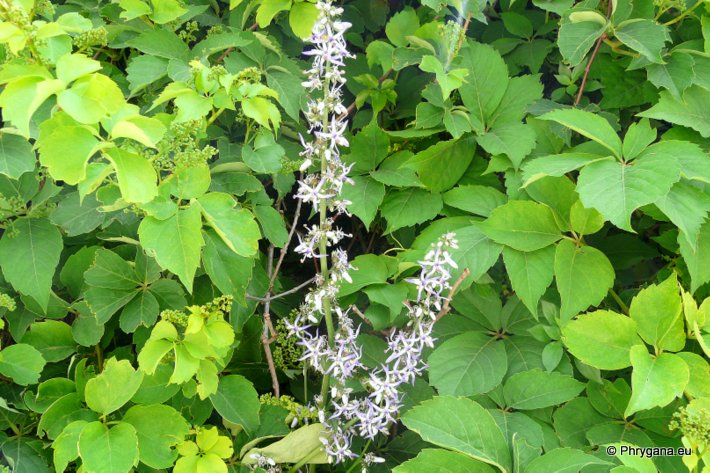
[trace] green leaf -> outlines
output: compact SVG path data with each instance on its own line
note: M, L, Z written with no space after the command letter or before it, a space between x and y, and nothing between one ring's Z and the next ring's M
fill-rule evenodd
M27 344L19 343L7 347L0 351L0 374L11 379L17 384L24 386L37 383L46 363L41 353L34 346Z
M131 95L134 95L146 87L166 76L169 62L168 59L150 54L134 56L128 61L126 69L126 77L130 87Z
M495 208L505 204L507 198L503 193L492 187L479 185L465 185L463 186L458 186L446 192L443 196L444 203L449 206L469 212L480 216L488 217Z
M676 355L685 361L689 368L690 378L685 391L690 398L700 398L710 396L710 366L704 357L695 353L687 352L681 352Z
M405 426L417 433L426 441L435 445L451 449L493 466L502 472L510 471L512 464L506 440L490 413L477 403L467 398L456 398L448 396L440 396L423 402L405 413L401 418ZM452 424L459 427L452 429Z
M647 110L638 114L638 116L660 120L688 127L697 131L705 138L710 137L710 91L695 85L685 90L682 100L675 98L670 92L664 91L660 92L658 101L654 106Z
M555 255L554 270L557 287L562 301L560 314L563 319L568 319L592 305L596 306L606 297L608 290L612 288L615 276L614 269L605 254L595 248L588 246L577 247L574 243L568 240L563 240L558 244Z
M636 332L637 327L635 322L631 318L611 311L600 310L581 315L564 326L562 330L562 340L570 353L583 362L598 369L613 370L622 369L631 365L630 356L630 351L633 346L643 344Z
M224 419L234 424L241 425L247 432L254 433L259 426L260 422L259 418L260 404L257 393L251 382L241 375L229 375L220 379L218 389L216 393L210 396L210 400L217 411Z
M509 82L507 66L497 51L491 45L468 41L460 53L461 57L461 65L468 70L467 84L461 88L460 95L471 116L471 122L476 130L483 131L486 125L492 124L491 118L502 100Z
M36 157L31 144L24 138L18 135L3 132L0 136L0 173L17 180L22 174L35 170Z
M362 128L360 132L356 134L352 140L350 153L343 160L349 164L353 164L352 172L357 173L373 171L388 155L390 141L387 134L373 122Z
M155 404L144 406L132 406L123 417L122 421L132 425L135 429L138 437L139 457L140 461L146 465L155 469L170 468L174 463L177 457L177 451L172 448L182 442L189 433L190 425L174 408L166 405Z
M85 295L86 300L97 319L98 323L103 324L107 322L113 314L132 300L137 293L137 289L141 282L130 264L114 253L105 249L99 249L95 254L93 265L85 272L84 277L88 289Z
M51 214L50 219L52 223L59 226L65 231L67 236L71 237L90 232L103 223L105 215L99 211L100 204L94 195L86 197L82 203L78 192L72 192L62 199L55 210Z
M83 420L88 422L98 420L97 414L88 409L84 408L80 397L77 393L69 393L56 400L43 414L38 425L38 435L43 436L46 432L46 436L51 439L57 438L62 432L66 426L77 420Z
M656 130L651 127L648 119L643 119L636 123L632 123L627 130L623 142L623 153L624 159L628 161L634 159L652 143L656 140L657 134Z
M480 223L479 223L457 229L455 233L459 244L459 248L451 250L451 257L459 266L452 271L452 277L457 278L464 269L468 269L471 274L467 279L472 280L476 280L488 271L489 268L495 264L502 250L502 246L489 239L484 232Z
M433 192L443 192L454 186L464 174L472 160L475 149L475 145L471 139L441 141L416 154L408 160L405 166L409 168L415 169L422 183Z
M282 167L282 160L285 154L284 148L275 143L271 134L261 133L256 140L254 148L246 144L242 149L242 158L244 162L249 168L258 173L272 174L278 172Z
M385 33L390 42L396 46L404 47L408 45L408 41L407 37L415 34L420 25L419 19L415 10L408 6L402 10L394 14L389 20L385 28Z
M394 191L386 196L380 209L382 216L388 221L387 232L390 233L400 228L412 226L426 221L435 217L444 205L440 194L433 194L424 190L415 188L407 188L409 189L398 191Z
M207 222L222 239L229 248L240 256L249 257L256 254L261 235L258 225L251 212L243 208L235 209L236 202L229 194L213 192L202 196L198 200L201 211Z
M381 183L368 176L353 176L354 185L345 185L342 192L342 198L351 202L349 206L349 211L358 217L364 223L366 228L369 228L376 215L385 195L385 186Z
M555 249L552 245L532 252L521 252L508 247L503 248L503 260L514 291L532 314L537 314L538 301L552 282L555 253Z
M634 18L623 22L615 26L614 31L615 37L630 48L638 52L651 62L656 63L663 63L661 53L666 43L670 38L666 27L651 20L638 18Z
M50 97L65 88L63 81L57 80L48 80L43 77L25 77L13 81L6 85L0 97L0 106L3 111L3 120L10 122L18 129L23 136L29 137L30 133L30 120L39 107Z
M636 322L638 329L638 334L648 343L654 346L658 350L667 350L676 352L682 350L685 345L685 335L680 292L675 272L664 281L658 284L653 284L642 290L632 300L629 313L631 318Z
M432 473L493 473L495 470L486 464L473 459L463 454L442 449L431 449L427 448L420 451L416 457L396 466L392 471L395 473L418 473L424 471Z
M255 205L253 210L262 232L265 238L269 240L276 248L283 248L288 239L288 233L284 219L282 214L270 205Z
M611 158L588 153L562 153L564 154L550 155L537 158L526 162L523 167L523 175L524 187L538 180L548 176L560 177L572 171L582 168L587 165L602 160L611 160Z
M85 388L86 403L89 408L102 415L107 415L117 410L130 400L140 387L143 377L143 373L134 369L128 360L118 360L114 357L107 360L102 372L87 382Z
M152 28L144 31L138 36L127 41L128 46L136 49L148 55L156 56L167 59L186 60L190 59L190 48L181 40L177 34L170 30L161 28Z
M666 88L676 99L680 99L684 90L688 88L693 82L695 74L693 69L694 61L691 55L684 53L674 53L667 58L665 63L650 64L647 68L648 80L658 88Z
M243 457L243 462L247 464L252 464L256 462L254 456L264 455L278 463L293 463L324 464L328 463L327 456L324 451L320 439L324 434L324 426L319 423L315 423L301 427L291 432L282 439L263 448L255 448L248 451Z
M477 140L481 147L489 153L494 155L505 154L509 158L515 169L518 169L526 156L535 148L536 140L536 135L534 129L527 125L520 123L512 123L508 124L495 126L490 130L483 134L478 136Z
M428 359L429 382L441 395L469 396L488 392L501 383L507 371L507 358L504 344L482 332L471 331L456 336L445 341L434 349Z
M53 456L53 461L57 472L63 473L66 469L69 463L75 460L79 457L78 444L80 434L87 422L84 420L78 420L66 426L66 427L52 444Z
M385 283L388 277L395 273L396 269L396 265L393 258L382 255L368 254L358 256L351 261L352 266L357 269L350 274L352 282L343 281L340 285L338 296L342 297L358 291L368 285Z
M603 460L580 450L569 448L558 448L544 454L529 463L524 473L547 473L551 472L560 473L577 473L583 470L585 466L598 465L610 466L614 463Z
M82 181L86 178L87 162L99 148L99 141L91 129L76 123L65 114L60 112L54 115L52 119L44 121L40 126L40 134L37 142L41 164L47 168L54 179L64 181L68 184L75 185Z
M159 220L153 217L145 217L139 227L138 232L142 246L149 252L155 255L156 260L161 267L169 270L177 275L191 293L194 275L200 262L200 252L204 242L201 232L201 226L200 209L196 206L190 206L183 209L178 210L176 214L165 220Z
M91 472L114 473L129 473L139 462L138 440L137 435L134 427L128 423L120 422L110 429L100 422L91 422L84 427L79 437L78 450L81 457L84 469Z
M710 267L707 263L710 257L710 220L707 220L701 227L695 239L690 244L683 235L679 234L678 241L681 256L685 262L691 277L691 292L695 292L698 288L710 280Z
M188 12L178 0L151 0L153 7L153 12L151 17L156 24L163 24L171 22Z
M443 65L435 56L427 55L422 58L420 65L420 69L425 72L434 73L442 94L442 99L447 100L452 92L460 87L465 82L465 78L468 74L467 70L462 68L445 70Z
M301 79L290 72L285 72L278 70L267 70L266 78L268 87L274 90L278 93L278 100L288 116L296 121L299 116L301 101L305 93L304 89L301 84Z
M607 28L607 24L600 24L594 21L584 21L576 22L564 21L559 28L558 43L559 50L566 62L574 67L580 64L600 36Z
M157 175L152 165L144 158L135 153L120 149L115 148L107 151L107 156L113 164L116 171L119 186L123 200L130 203L145 203L149 202L158 195L157 183Z
M577 109L570 109L557 109L538 117L540 119L554 121L598 143L608 149L619 159L622 155L622 142L607 120L601 116L593 113Z
M602 229L605 221L602 215L597 210L585 208L581 201L577 200L572 206L570 210L570 223L572 230L581 235L586 235L593 234Z
M632 394L623 416L628 417L636 412L657 407L662 407L668 404L676 398L682 396L690 378L690 374L688 366L683 359L672 353L662 353L655 357L647 352L646 346L638 345L631 348L631 363L633 368L631 381L632 387Z
M507 407L518 410L524 410L539 409L562 404L572 399L584 390L584 385L570 376L555 372L547 372L537 369L520 372L513 375L506 381L503 387L503 395Z
M203 263L207 274L221 293L231 295L240 303L245 303L246 290L252 275L252 270L255 262L255 258L248 258L235 254L213 230L206 230L203 234L205 245L203 251Z
M543 92L543 86L538 76L532 75L526 75L512 78L508 81L505 93L493 114L489 119L489 124L501 126L511 123L518 123L525 117L529 106L542 98Z
M19 292L33 298L43 310L47 308L52 281L63 246L61 235L56 227L46 219L21 217L11 223L10 231L5 231L0 240L0 266L5 279Z
M117 84L108 77L97 73L77 79L72 87L59 93L57 99L58 105L71 117L81 123L88 124L94 124L119 110L125 103L124 96Z
M679 166L674 157L673 142L668 141L655 144L648 148L630 164L608 160L600 161L588 165L580 172L577 189L584 207L596 209L608 220L621 229L633 232L630 221L631 215L639 207L653 202L667 194L675 182L679 180Z
M485 234L494 241L520 251L530 252L541 249L554 243L562 237L561 231L556 222L552 211L548 206L531 201L519 201L515 200L507 203L494 209L491 214L481 227Z
M704 191L702 187L696 185L691 181L683 179L676 182L667 194L654 203L681 231L681 233L686 239L693 246L701 227L710 211L710 194Z
M119 319L120 327L125 333L133 333L139 326L152 327L157 320L159 313L159 303L153 294L147 290L139 290L136 295L124 308Z
M205 194L210 187L211 181L210 169L206 166L195 166L177 169L172 175L173 179L165 184L169 186L171 194L181 200L186 200L199 197Z
M257 9L256 21L260 28L263 28L269 25L272 21L275 15L282 11L289 10L292 4L292 0L264 0Z

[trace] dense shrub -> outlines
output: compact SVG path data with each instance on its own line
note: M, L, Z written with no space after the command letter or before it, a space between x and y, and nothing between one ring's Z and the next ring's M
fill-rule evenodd
M0 0L0 104L4 128L0 136L0 305L2 328L0 359L0 469L17 472L76 471L85 473L270 471L637 472L710 471L710 38L710 4L705 0L479 0L451 1L349 0L341 4L303 0L95 0Z

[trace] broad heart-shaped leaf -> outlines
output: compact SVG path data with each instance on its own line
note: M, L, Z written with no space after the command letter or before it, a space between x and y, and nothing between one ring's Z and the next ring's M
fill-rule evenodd
M93 265L84 273L84 279L88 288L85 294L85 298L100 325L108 322L112 315L132 300L137 293L137 289L141 282L130 264L114 252L104 249L99 249L95 254Z
M459 90L462 99L470 114L471 123L476 130L483 131L500 103L506 91L509 80L507 66L498 52L490 45L469 41L460 52L461 58L459 65L468 70L466 82Z
M129 473L139 460L138 438L134 426L121 421L110 429L99 421L87 424L82 430L79 436L78 449L84 468L87 472L116 473Z
M203 249L203 262L205 270L215 286L219 289L221 293L230 295L238 302L244 305L247 286L252 276L252 272L255 262L255 258L247 258L234 253L213 230L207 229L203 234L205 245Z
M561 231L555 220L552 210L545 205L536 202L514 200L494 209L488 219L482 223L481 227L484 233L495 242L508 246L516 250L529 252L541 249L554 243L562 237Z
M536 135L533 128L523 123L509 123L494 127L485 133L478 136L477 140L481 147L489 153L494 155L502 154L507 155L515 169L519 168L525 157L534 149L536 142Z
M57 228L44 218L31 218L23 217L15 220L9 229L4 232L0 241L0 266L6 280L19 292L32 297L44 311L49 302L51 283L63 246L61 234Z
M137 432L140 461L150 467L155 469L170 468L174 463L177 457L177 452L172 448L183 441L189 432L190 426L177 410L167 405L155 404L143 406L139 405L131 407L123 417L122 421L132 425Z
M11 379L17 384L24 386L37 383L46 363L41 353L34 346L27 344L19 343L7 347L0 351L0 373L4 376Z
M477 403L467 398L457 398L449 396L440 396L423 402L405 413L401 418L405 426L417 433L427 442L463 453L473 458L489 464L495 467L503 473L510 471L512 463L507 443L503 434L490 413Z
M562 404L576 397L584 388L584 384L567 375L556 372L547 372L537 369L517 373L510 377L505 383L503 390L506 406L518 410L525 410L538 409Z
M630 164L607 160L595 162L586 166L580 171L577 188L581 200L585 207L596 209L608 220L621 229L633 232L630 221L631 214L641 206L652 203L668 193L673 185L680 177L680 170L673 151L673 141L668 141L655 144L648 148Z
M424 222L435 217L443 207L443 202L440 194L433 194L422 189L412 188L399 191L394 191L386 195L380 210L382 215L387 221L387 232L390 233L400 228L411 226Z
M700 229L692 245L688 242L681 232L678 237L680 252L685 262L691 277L691 292L695 292L701 286L710 280L710 265L706 263L710 260L710 220L706 220Z
M562 329L562 340L570 353L583 362L598 369L613 370L622 369L630 366L630 351L633 346L643 344L636 331L637 327L635 322L630 318L612 311L600 310L581 315L568 323Z
M680 289L674 272L670 277L658 284L651 285L639 292L632 300L629 312L631 318L636 322L638 329L638 334L648 343L660 350L676 352L682 350L685 345L685 336Z
M565 60L572 66L578 65L584 58L602 33L606 30L607 26L593 21L583 21L574 23L570 21L564 21L559 29L558 43L560 52Z
M545 156L533 159L525 163L523 167L523 177L524 187L544 177L550 176L559 177L564 175L569 172L579 169L591 163L602 160L611 160L612 158L590 153L582 153L572 152Z
M146 203L151 201L158 194L157 183L157 175L152 165L144 158L135 153L117 148L107 150L106 154L113 164L116 171L119 186L123 200L130 203Z
M36 161L36 156L31 144L24 138L18 135L7 133L3 133L0 137L0 173L17 180L22 174L34 170Z
M655 204L679 229L689 244L693 245L701 226L705 221L710 210L710 194L703 189L706 184L697 185L693 181L682 179L676 182L667 194L656 201Z
M638 114L638 116L660 120L688 127L697 131L705 138L710 137L710 90L694 85L685 90L682 100L674 97L669 91L661 91L659 95L659 100L654 106L647 110Z
M631 363L633 368L631 381L632 387L632 395L624 414L626 418L639 411L650 409L654 407L662 407L668 404L676 398L682 396L690 378L689 368L685 361L677 355L670 353L662 353L655 357L647 352L646 346L638 345L631 348Z
M87 382L85 389L85 397L88 407L100 414L105 415L110 414L121 407L130 400L140 387L143 377L143 373L134 369L128 360L118 360L114 357L107 360L101 373Z
M35 322L30 325L30 330L24 334L20 340L23 343L30 344L39 351L47 362L55 362L63 360L74 354L76 350L76 344L73 338L71 327L63 321L46 319L40 322Z
M149 216L144 218L139 227L138 232L141 244L149 252L155 255L155 259L161 267L169 270L177 275L189 291L192 292L193 278L199 264L201 248L204 244L201 232L202 223L198 206L193 205L179 210L172 216L164 221Z
M485 393L499 385L507 371L507 357L504 344L483 332L472 331L463 333L445 341L432 352L428 359L430 384L442 395L468 396Z
M608 149L619 159L622 155L622 142L607 120L601 116L593 113L577 109L568 108L554 110L543 115L537 118L544 120L549 120L554 121L598 143Z
M495 471L492 467L463 454L457 452L441 449L431 449L427 448L420 451L416 457L405 462L395 467L392 471L395 473L417 473L425 471L432 473L494 473Z
M58 112L50 119L42 122L37 142L41 164L48 168L49 172L54 179L64 181L68 184L75 185L85 179L88 159L97 151L99 141L92 129L74 121L65 112Z
M57 472L63 473L66 469L69 463L75 460L79 457L78 446L79 437L87 421L83 420L77 420L66 426L61 433L52 444L53 456L53 461Z
M452 275L455 279L462 273L464 269L468 269L471 274L467 279L472 281L481 277L489 268L495 264L502 250L502 246L487 237L481 227L481 223L475 223L472 225L460 228L456 230L456 237L460 247L451 251L451 256L458 266L452 270Z
M79 79L69 88L59 93L57 97L57 103L65 112L80 123L89 124L94 124L119 110L125 103L122 91L114 81L105 75L95 73Z
M598 305L605 297L608 291L613 285L615 274L614 269L605 254L595 248L588 246L577 247L574 243L568 240L563 240L558 244L555 255L554 270L556 283L561 299L560 315L564 319L568 319L592 305Z
M360 219L368 229L377 214L379 207L383 200L385 195L385 186L381 183L368 176L353 176L354 185L344 185L342 193L342 198L352 203L349 206L349 211Z
M610 467L614 464L577 449L569 448L558 448L544 454L530 462L526 468L524 473L577 473L583 470L584 467L591 465L607 465Z
M464 174L472 160L475 149L475 144L472 139L462 139L460 140L441 141L416 154L406 162L405 167L415 169L422 183L433 192L443 192L454 186Z
M614 32L615 37L630 48L638 52L651 62L658 63L664 63L660 53L664 47L666 41L670 39L666 27L652 20L636 18L621 23L615 27Z
M234 209L236 202L230 195L225 193L211 192L197 199L204 218L230 249L239 255L246 257L252 256L256 253L261 235L258 225L252 213L244 208Z
M255 448L250 450L242 457L242 461L247 464L251 464L255 463L254 455L264 455L272 459L278 463L295 463L304 462L310 464L324 464L328 462L327 456L324 451L320 439L324 434L324 426L319 423L315 423L301 427L291 432L282 439L263 448Z
M259 416L260 406L258 395L251 382L241 375L229 375L220 379L217 392L210 397L212 404L220 415L228 421L234 424L240 425L249 433L254 433L259 426L260 422Z
M532 314L537 315L538 301L553 281L554 271L555 246L549 246L532 252L521 252L508 247L503 248L503 259L512 287L516 294Z

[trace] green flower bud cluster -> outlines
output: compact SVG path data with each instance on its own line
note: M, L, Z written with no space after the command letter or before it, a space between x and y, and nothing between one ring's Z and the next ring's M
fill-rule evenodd
M188 316L181 311L177 310L168 309L164 310L160 313L160 318L165 321L172 323L174 325L182 327L186 327L188 320Z
M81 33L75 37L74 36L73 42L76 48L80 50L91 50L92 47L97 46L101 47L106 46L108 42L107 31L103 26L98 27Z
M185 23L183 30L178 33L179 37L185 42L190 43L196 41L196 34L199 30L199 22L192 20L194 21L189 21Z
M275 325L275 329L278 335L276 340L272 345L273 348L272 353L275 367L282 370L291 369L302 369L303 363L300 359L303 353L303 349L297 344L297 338L288 336L288 330L286 326L285 319L279 319ZM292 322L296 317L298 312L294 309L288 317Z
M16 310L16 304L13 298L9 296L10 295L4 293L0 293L0 307L5 308L9 311L13 311Z
M225 30L222 24L218 24L209 28L207 32L207 37L214 35L220 34L225 32Z
M669 430L680 430L683 434L690 442L693 446L710 446L710 413L707 409L701 408L692 410L682 406L673 416L673 420L669 424Z
M260 70L256 67L250 67L244 69L237 74L235 78L235 81L238 85L244 83L260 83L262 75Z
M156 170L173 171L177 168L204 166L219 150L209 145L200 148L197 135L204 125L200 119L183 122L172 122L165 136L158 144L158 152L150 157Z
M56 10L54 6L50 0L37 0L35 3L35 10L37 14L44 17L49 19L54 17Z
M260 396L259 400L262 405L268 405L281 407L289 412L285 420L285 423L290 426L295 425L294 420L297 419L298 423L303 423L307 420L317 421L318 418L317 411L309 409L295 400L292 396L284 395L277 397L270 393L267 393Z

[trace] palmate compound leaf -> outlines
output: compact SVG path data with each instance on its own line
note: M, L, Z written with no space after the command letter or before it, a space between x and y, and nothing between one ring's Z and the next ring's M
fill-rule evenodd
M625 368L631 365L630 356L630 351L633 346L644 344L637 334L637 325L631 318L611 311L600 310L581 315L564 326L562 330L562 340L570 353L583 362L598 369L613 370Z
M438 396L421 403L404 414L401 419L405 426L417 433L426 441L435 445L454 450L491 465L504 473L512 469L512 463L507 443L502 432L489 412L476 402L466 398L459 398L448 396Z
M595 248L588 246L577 247L571 240L563 240L557 246L554 265L555 279L562 303L560 313L562 319L568 319L592 305L597 305L602 301L613 284L615 276L614 269L605 254Z
M633 369L631 381L632 387L632 394L624 414L625 418L639 411L650 409L654 407L662 407L668 404L676 398L681 397L690 379L690 373L687 363L677 355L670 353L662 353L656 356L650 354L642 344L632 347L630 356Z
M608 220L621 229L633 232L630 220L632 213L641 206L652 203L667 194L675 182L680 179L680 167L676 158L675 141L664 141L650 146L631 163L624 163L611 160L598 161L587 165L580 171L577 188L581 200L585 207L596 209Z

